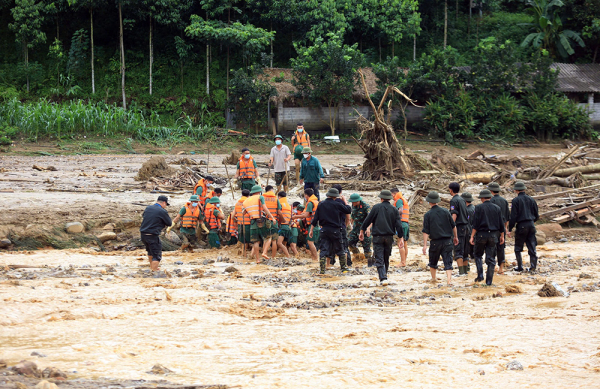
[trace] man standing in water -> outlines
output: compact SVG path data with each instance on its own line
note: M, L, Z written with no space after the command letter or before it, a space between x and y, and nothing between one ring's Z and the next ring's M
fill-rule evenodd
M389 260L393 245L393 236L398 235L398 247L401 252L405 243L403 239L403 231L401 223L401 217L396 208L389 202L394 198L389 190L382 190L379 195L381 202L373 206L370 212L362 224L359 240L363 240L365 235L365 231L373 224L372 230L375 265L377 269L380 282L380 285L384 286L388 285L387 274L389 267Z
M494 204L500 207L502 218L504 223L505 231L508 231L508 226L510 215L510 211L508 201L499 195L500 187L498 183L493 182L488 185L488 189L492 192L493 196L489 201ZM505 243L500 244L499 242L496 247L497 263L498 261L499 270L498 274L504 274L505 254Z
M483 269L482 258L485 251L486 262L487 268L485 281L488 286L492 284L496 264L495 261L496 248L498 244L503 245L504 239L505 225L503 221L501 211L499 207L491 202L492 194L489 190L485 189L480 192L479 197L482 203L476 206L472 223L472 229L470 242L474 247L474 252L478 275L474 282L483 281Z
M517 182L514 187L517 197L513 198L508 231L510 232L516 225L515 240L514 248L518 267L514 270L520 272L524 270L522 266L522 258L521 254L524 244L527 246L530 259L530 266L529 271L534 272L537 267L537 258L536 247L537 243L536 236L536 229L534 223L539 219L538 206L534 199L525 194L526 187L523 182Z
M460 185L456 182L449 183L449 193L453 196L450 202L450 212L455 223L456 224L457 234L459 240L454 247L454 260L456 260L459 271L459 276L467 275L466 267L463 262L465 238L466 236L468 225L468 220L465 200L459 195Z
M307 132L306 132L302 123L298 123L296 132L294 134L291 138L292 146L294 155L296 183L298 184L300 180L300 174L301 162L303 158L303 150L305 147L310 148L311 146L310 142L310 138Z
M142 223L140 229L141 239L145 246L148 254L148 257L152 271L158 271L160 262L162 258L162 246L159 236L163 228L169 226L173 227L174 225L165 208L169 205L167 196L161 195L158 198L156 203L147 207L144 211Z
M436 191L430 191L425 200L432 207L425 215L423 221L423 255L427 255L427 242L430 237L431 241L429 251L429 265L432 278L432 282L437 283L436 273L440 256L442 258L447 277L447 285L451 286L452 267L452 249L459 244L456 225L454 219L448 210L437 205L442 200Z

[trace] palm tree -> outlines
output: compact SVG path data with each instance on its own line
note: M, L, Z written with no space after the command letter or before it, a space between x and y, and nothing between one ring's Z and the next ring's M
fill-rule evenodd
M564 30L559 12L559 9L565 4L560 0L527 0L528 5L531 5L528 11L532 13L534 18L534 23L528 24L534 27L537 31L527 35L521 44L521 47L526 47L532 45L536 48L541 48L549 51L554 58L557 51L564 58L574 54L574 47L576 43L585 48L585 45L578 32L570 30Z

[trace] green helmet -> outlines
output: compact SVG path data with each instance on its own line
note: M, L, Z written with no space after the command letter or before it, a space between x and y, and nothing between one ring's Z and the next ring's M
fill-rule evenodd
M254 185L251 190L250 193L251 194L259 193L262 192L262 187L259 185Z
M220 203L220 198L216 196L215 196L211 198L210 199L208 203L213 204L218 204L216 203L220 204L221 202Z
M362 198L358 193L354 193L349 197L349 201L352 202L358 202L362 200Z
M195 195L192 195L189 200L189 202L199 202L200 198L199 200L199 196Z

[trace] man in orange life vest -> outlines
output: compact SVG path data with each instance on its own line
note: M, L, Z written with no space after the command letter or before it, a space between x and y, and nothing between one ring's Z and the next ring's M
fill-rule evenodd
M281 206L279 213L279 226L277 242L276 242L279 249L283 252L286 257L289 257L289 253L284 243L284 238L290 244L290 248L297 257L298 254L295 241L291 243L292 233L292 229L295 225L295 221L292 220L292 207L289 205L286 192L280 191L278 194L279 201Z
M267 252L271 244L271 229L274 217L265 203L265 197L261 196L262 189L259 185L255 185L250 191L251 196L243 202L243 217L251 219L250 232L250 240L253 244L252 252L256 259L256 263L260 263L259 254L261 239L264 246L262 256L265 259L271 259L267 256Z
M291 138L293 152L294 156L295 168L296 182L298 183L299 181L301 162L303 158L303 149L306 147L310 148L310 138L308 134L305 130L302 123L298 123L296 132L294 134Z
M295 220L300 219L304 219L305 224L306 228L310 228L313 216L317 209L319 202L317 198L314 194L313 189L309 188L304 190L304 196L306 205L303 212L292 217ZM320 232L320 228L314 228L313 233L308 235L307 240L311 255L312 260L316 262L319 258L315 243L319 241Z
M202 207L204 206L207 197L209 192L214 186L214 178L211 176L206 176L205 178L201 178L197 183L194 188L193 193L199 197L199 202Z
M271 240L272 257L275 257L277 252L278 230L278 221L281 209L281 205L277 196L275 195L273 186L269 185L265 187L265 192L263 195L267 207L271 213L274 217L274 218L270 232Z
M250 196L250 191L245 188L242 192L242 197L238 201L235 206L234 210L236 222L238 226L238 238L239 242L245 245L251 243L250 238L250 228L251 220L248 216L243 217L243 204L246 199Z
M179 250L189 249L191 251L198 246L198 240L196 234L196 229L199 225L201 212L201 208L199 205L199 196L193 194L186 205L180 209L179 213L173 221L173 227L180 219L182 222L180 229L183 237L183 243ZM172 227L167 228L167 234L169 233Z
M409 206L408 201L404 198L402 194L397 188L393 188L391 192L393 196L393 201L396 208L398 209L401 216L401 221L403 232L404 245L404 249L400 250L401 262L401 266L405 268L408 254L409 225Z
M242 148L242 154L237 164L237 168L235 178L240 181L241 190L246 189L251 190L253 186L257 184L258 176L257 165L250 153L249 148Z
M221 222L224 218L224 214L220 210L220 198L216 196L211 198L208 202L204 211L205 222L208 226L209 230L208 238L208 242L211 248L219 248L221 247L219 235L219 230L221 226Z

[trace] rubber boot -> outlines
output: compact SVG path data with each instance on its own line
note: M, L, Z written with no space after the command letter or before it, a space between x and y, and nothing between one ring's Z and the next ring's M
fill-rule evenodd
M470 262L467 262L466 269L466 274L470 273Z
M483 267L482 258L477 258L476 256L475 263L476 261L477 273L477 278L473 281L478 282L483 281Z
M373 267L374 265L374 259L372 255L371 254L368 258L367 256L367 263L368 267Z
M340 255L339 254L340 267L342 272L347 272L348 270L346 260L346 255L344 254Z
M346 257L346 263L348 267L351 267L353 263L351 257L351 253L348 251L347 250Z
M521 272L524 270L522 266L522 256L521 252L515 252L516 259L517 263L517 268L514 269L514 271Z
M486 274L486 278L485 281L488 286L491 285L492 285L493 278L494 276L495 266L492 266L488 265Z

